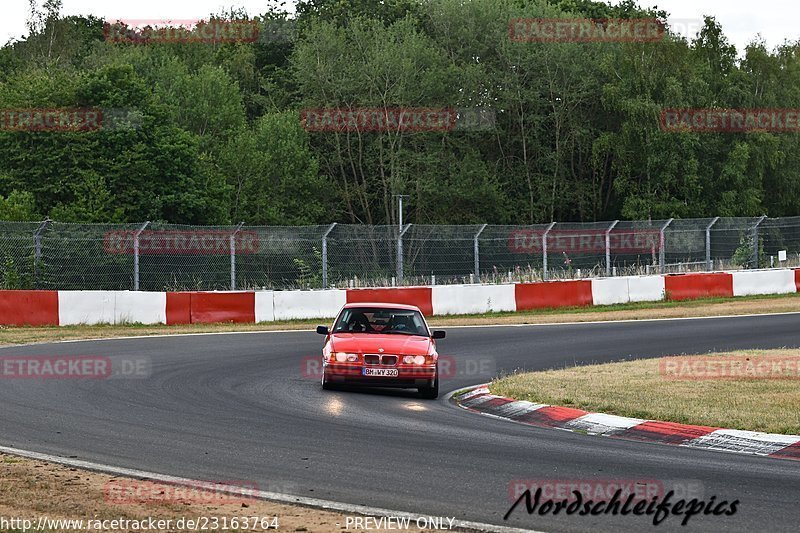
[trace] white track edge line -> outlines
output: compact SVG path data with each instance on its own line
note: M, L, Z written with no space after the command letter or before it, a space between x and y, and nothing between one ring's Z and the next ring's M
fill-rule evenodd
M0 452L12 455L69 466L100 473L118 475L139 479L152 480L177 485L193 487L197 485L197 480L166 475L151 472L108 465L25 450L0 446ZM315 508L371 516L394 516L414 519L425 515L368 506L342 503L326 500L265 491L255 491L255 496L259 499L278 503L298 505ZM454 524L457 528L468 531L473 531L499 533L544 533L539 531L487 524L477 522L456 520ZM220 492L241 495L243 490L247 490L248 494L253 493L252 488L238 487L231 487L227 489L221 489ZM242 489L237 493L236 488Z

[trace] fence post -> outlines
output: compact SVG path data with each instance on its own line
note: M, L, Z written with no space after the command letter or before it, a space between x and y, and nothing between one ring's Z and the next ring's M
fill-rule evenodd
M139 254L139 239L140 235L150 223L150 221L147 221L135 232L134 237L134 279L133 290L138 292L140 285L140 277Z
M479 237L488 225L484 223L475 235L473 241L474 247L474 280L478 280L478 284L480 281L480 276L479 247L479 243L478 239Z
M543 277L542 275L544 281L548 280L549 275L548 272L548 259L547 238L549 233L556 224L556 222L551 222L543 234L542 239L542 249L543 257L542 255L543 267Z
M713 267L711 255L711 229L721 217L715 217L711 222L706 228L706 270L709 271L713 270Z
M755 224L753 228L753 233L752 237L753 241L753 249L751 262L753 266L750 268L759 269L759 263L759 234L758 230L760 225L768 216L764 215L759 218L759 219Z
M40 225L34 234L34 252L33 275L33 280L34 288L38 290L38 266L41 260L41 234L51 221L48 216Z
M670 218L660 229L659 256L659 272L663 274L665 271L665 232L668 227L674 220L674 218Z
M243 226L243 222L240 222L237 227L234 231L229 237L230 241L230 290L232 291L236 290L236 253L235 238Z
M402 285L403 281L403 244L402 239L404 235L411 226L411 224L406 224L404 228L398 233L397 244L397 253L396 272L397 284L398 286Z
M612 275L611 259L610 246L610 233L619 222L619 220L615 220L608 228L605 233L605 253L606 273L606 277L611 277Z
M322 237L322 288L327 290L328 286L328 267L327 240L328 236L337 224L338 223L333 222L327 229L324 233Z

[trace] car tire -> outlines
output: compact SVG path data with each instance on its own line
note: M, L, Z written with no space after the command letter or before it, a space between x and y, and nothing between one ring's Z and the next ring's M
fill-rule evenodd
M420 396L425 399L437 399L439 392L439 382L438 369L435 377L434 382L432 386L420 387L418 389Z
M322 389L327 390L332 390L333 386L331 382L327 379L327 375L323 369L322 379L321 377L321 383Z

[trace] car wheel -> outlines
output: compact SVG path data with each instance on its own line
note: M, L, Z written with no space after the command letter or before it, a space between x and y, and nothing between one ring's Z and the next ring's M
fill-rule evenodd
M421 397L425 399L434 399L438 398L439 390L439 381L438 370L437 372L432 386L421 387L417 389Z
M323 371L321 381L322 388L325 390L330 390L334 387L333 386L327 378L327 375L323 368Z

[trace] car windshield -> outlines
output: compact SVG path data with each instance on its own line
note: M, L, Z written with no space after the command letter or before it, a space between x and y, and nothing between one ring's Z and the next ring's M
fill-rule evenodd
M333 333L348 332L430 336L420 311L415 310L382 308L357 307L344 309L338 318L334 326Z

